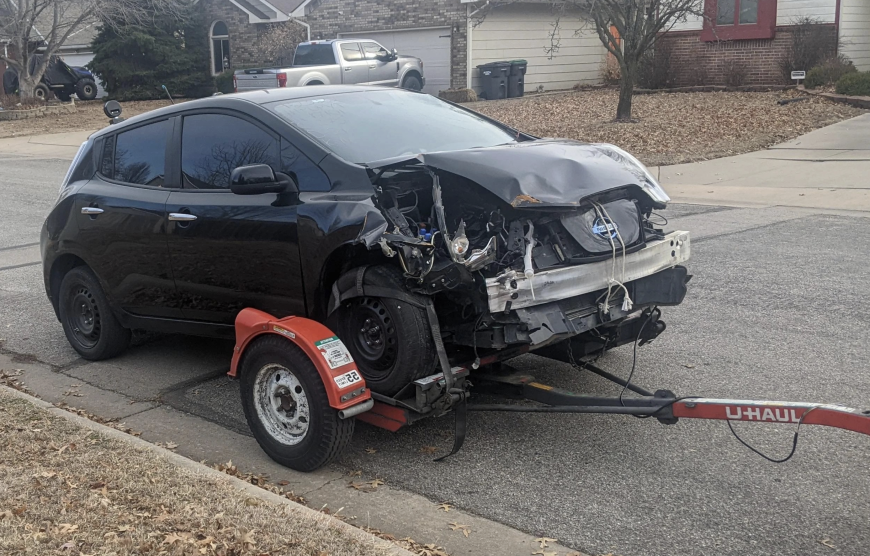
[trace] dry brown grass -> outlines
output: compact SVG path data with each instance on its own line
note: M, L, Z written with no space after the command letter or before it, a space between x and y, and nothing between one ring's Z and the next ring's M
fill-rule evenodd
M103 102L99 100L89 101L80 101L76 100L77 112L72 114L54 115L31 119L0 122L0 138L80 131L93 131L109 125L109 121L103 112ZM158 108L170 105L169 100L157 100L155 101L135 101L122 103L123 109L123 117L128 118Z
M616 144L633 154L649 165L670 164L703 160L758 150L791 139L815 129L862 114L867 111L816 98L781 106L777 105L777 100L801 95L797 91L775 92L760 92L664 93L634 96L633 114L638 123L613 123L618 99L616 91L604 89L552 95L532 96L521 99L472 103L466 106L536 136L569 138L589 142L604 142Z
M300 510L252 498L229 482L179 468L158 455L106 437L51 414L5 392L0 392L0 412L4 425L0 431L0 554L6 556L54 554L73 555L216 555L227 556L288 554L322 556L373 556L387 554L384 550L351 537L330 523L328 516L313 516Z

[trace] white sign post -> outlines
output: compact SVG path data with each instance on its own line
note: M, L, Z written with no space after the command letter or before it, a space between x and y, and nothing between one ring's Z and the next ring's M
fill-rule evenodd
M791 74L791 79L795 80L796 81L796 85L799 85L799 81L805 79L806 77L806 71L792 71Z

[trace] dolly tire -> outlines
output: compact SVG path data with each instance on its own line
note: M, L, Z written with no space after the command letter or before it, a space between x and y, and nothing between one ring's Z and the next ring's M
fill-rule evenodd
M98 280L91 270L84 265L72 269L64 277L59 288L58 305L58 312L64 331L71 346L85 359L95 361L108 359L117 356L128 348L131 337L131 331L123 327L114 314L110 304Z
M368 387L374 392L392 396L412 381L434 373L437 360L437 355L426 311L403 301L392 298L363 296L347 299L328 319L327 325L338 334L351 353ZM373 266L366 269L363 284L406 293L402 272L391 266ZM339 279L338 285L355 284L357 272L354 268Z
M253 341L245 351L240 367L242 404L248 424L256 440L269 457L282 465L303 472L313 471L327 464L340 454L350 442L354 431L355 419L340 419L337 410L331 407L320 375L312 362L299 347L287 340L273 335L267 335Z

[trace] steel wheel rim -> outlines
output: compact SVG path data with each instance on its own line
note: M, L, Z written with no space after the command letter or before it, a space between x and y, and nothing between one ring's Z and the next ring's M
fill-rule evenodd
M90 96L90 95L93 91L93 90L92 86L88 85L87 84L84 88L84 92L86 96Z
M274 440L286 445L297 445L305 439L310 426L310 406L303 386L296 376L287 368L278 364L267 364L258 371L254 383L254 404L257 415L267 432Z
M398 356L398 335L391 317L381 301L373 298L362 298L354 308L350 324L353 335L353 342L356 348L355 360L364 362L370 373L385 374L391 370Z
M89 349L95 347L99 341L101 329L101 317L97 303L92 293L85 286L79 286L70 298L67 305L67 322L77 342L82 346Z

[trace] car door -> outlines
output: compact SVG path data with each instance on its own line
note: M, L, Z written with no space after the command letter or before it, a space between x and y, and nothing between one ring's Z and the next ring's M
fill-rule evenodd
M370 84L389 86L396 86L398 83L398 64L396 60L386 61L390 54L388 50L377 42L371 41L361 41L360 46L369 65L368 80Z
M128 128L99 140L102 155L97 174L76 195L76 215L79 232L80 252L102 282L112 302L126 312L137 316L181 318L181 309L170 267L167 243L166 205L173 183L165 177L166 154L173 127L173 119L163 119Z
M359 84L368 82L369 78L369 63L365 58L358 43L354 42L350 43L339 43L339 49L342 59L342 84Z
M176 138L180 146L180 166L182 189L171 192L167 205L170 223L168 238L171 266L182 301L182 309L186 319L231 325L239 311L246 307L258 308L278 316L306 314L297 233L297 206L276 194L242 196L233 194L229 188L231 174L235 168L255 164L267 164L277 171L286 169L282 164L281 137L258 122L238 113L223 111L208 111L185 114Z

